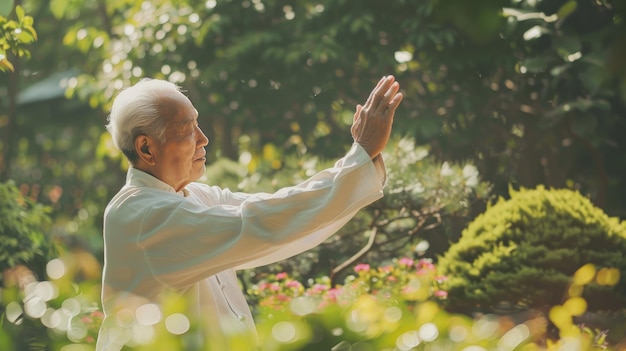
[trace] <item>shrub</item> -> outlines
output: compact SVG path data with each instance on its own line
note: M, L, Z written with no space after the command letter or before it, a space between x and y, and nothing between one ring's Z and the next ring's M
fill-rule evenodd
M38 275L41 275L43 266L54 254L53 245L43 230L49 223L48 208L23 196L12 181L0 184L0 286L9 283L13 284L18 282L6 282L12 277L8 270L23 266L27 267Z
M407 257L392 259L389 264L373 267L365 263L357 264L354 268L354 275L348 275L343 284L332 285L330 278L325 276L309 282L308 288L284 272L273 274L255 284L248 290L248 294L257 298L260 314L286 308L295 299L304 297L316 302L315 305L319 308L334 304L345 305L352 303L360 296L365 295L377 296L383 299L398 298L409 303L415 303L431 300L437 301L446 298L447 292L440 288L441 283L448 278L438 275L435 265L428 259L413 260Z
M586 198L574 191L562 189L558 190L539 187L535 189L510 190L510 200L500 199L472 222L463 232L461 237L438 262L442 274L450 278L445 285L448 295L447 306L452 310L467 312L478 310L492 310L503 305L546 311L551 306L560 304L566 295L582 293L582 289L571 278L578 268L588 264L598 269L598 278L590 282L584 290L584 296L589 303L588 311L617 310L623 306L626 298L626 285L623 281L613 286L626 271L626 261L623 256L626 251L626 226L616 218L610 218Z
M550 317L562 332L561 337L553 340L544 339L545 324L537 320L512 321L509 317L487 314L474 318L449 313L440 306L439 284L446 279L437 274L437 269L431 261L402 258L376 268L365 264L358 264L345 284L330 287L328 278L310 282L308 288L285 273L279 273L259 282L253 289L265 304L256 317L262 351L369 350L446 350L469 351L506 350L547 351L566 350L593 351L597 350L616 351L620 349L607 343L606 332L572 324L572 312L584 305L584 299L574 298L551 309ZM3 290L0 305L8 305L0 323L0 349L8 351L47 350L51 351L94 350L95 337L103 317L98 306L98 282L83 282L77 285L70 257L52 260L48 267L54 279L32 283L23 291ZM211 351L225 348L198 344L195 334L201 324L192 317L180 315L180 298L173 296L163 306L155 325L137 324L129 310L121 310L120 321L132 324L129 344L123 350L134 351ZM573 279L583 288L601 274L587 265L575 272ZM229 340L232 350L249 350L241 345L242 335L234 332ZM186 332L179 329L186 323L175 323L173 331L166 321L175 314L178 322L188 321ZM24 333L25 327L39 336L36 340Z

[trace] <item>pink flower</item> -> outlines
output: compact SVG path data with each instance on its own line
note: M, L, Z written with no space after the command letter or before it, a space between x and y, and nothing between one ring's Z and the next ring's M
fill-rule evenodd
M359 264L355 266L354 271L358 273L359 272L364 271L362 272L366 272L370 270L370 265L368 264Z
M289 288L298 288L302 285L297 281L293 280L286 282L285 286Z
M443 290L438 290L434 292L434 296L442 299L446 299L448 295L448 292Z
M327 299L332 301L336 301L341 293L341 290L337 288L332 288L327 291L326 296Z
M94 337L90 336L87 336L85 340L86 342L91 344L92 343L95 341Z
M290 297L284 294L279 294L275 296L278 301L282 301L282 302L290 300Z
M380 267L379 270L384 273L388 273L393 271L393 266L389 265L385 265L387 266Z
M406 257L403 257L398 261L400 265L403 265L407 267L412 267L414 263L414 260Z
M287 278L288 274L285 272L280 272L282 273L278 273L275 275L275 279L278 280L284 279Z
M259 290L262 291L266 290L267 289L271 288L272 284L270 283L265 282L259 285Z
M435 270L435 266L434 265L430 260L424 259L420 259L417 265L418 270L419 269L430 270Z
M438 282L443 282L448 280L448 277L446 276L437 276L433 279Z
M329 287L323 284L315 284L311 289L311 291L318 293L325 291L329 289Z
M433 273L437 270L434 264L429 260L425 259L421 259L416 266L417 268L416 274L420 275L424 275L428 274Z
M271 291L278 291L280 290L280 286L277 284L270 284L269 288L270 288Z

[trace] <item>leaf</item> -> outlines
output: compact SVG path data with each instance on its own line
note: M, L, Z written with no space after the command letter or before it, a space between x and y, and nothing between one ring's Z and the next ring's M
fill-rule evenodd
M24 30L29 32L34 39L34 40L38 40L38 38L35 28L31 26L24 26L23 29Z
M536 25L527 30L523 35L524 40L528 41L539 38L540 37L544 34L550 34L549 30L539 25Z
M539 12L520 9L514 8L506 8L506 7L502 9L503 15L507 17L515 17L518 21L522 21L532 19L541 19L545 16L543 13Z
M609 75L604 67L594 66L589 66L578 74L580 80L583 84L591 93L595 93L601 90L606 80L609 79Z
M23 29L17 36L18 40L22 43L27 44L29 44L35 41L35 39L29 31L24 31Z
M569 36L567 37L558 37L554 39L554 47L558 55L567 61L572 61L570 58L572 54L578 53L582 49L582 45L578 37Z
M57 19L62 19L67 9L69 1L65 0L52 0L50 3L50 9L52 13Z
M557 16L561 21L565 18L572 14L577 8L577 2L574 0L570 0L562 6L561 6L557 12Z
M22 24L23 28L25 26L32 26L34 24L34 20L32 16L25 16L23 20Z
M25 14L23 9L20 5L16 6L15 11L19 23L22 23Z
M566 64L562 65L552 68L550 72L552 76L557 77L559 76L568 70L571 66L570 62Z
M2 69L4 71L8 70L10 71L14 71L14 67L8 59L4 58L5 59L0 60L0 69Z
M554 22L558 17L554 15L546 16L545 13L527 10L512 8L503 8L502 13L505 17L514 17L518 21L524 21L528 20L541 19L547 22Z
M549 58L539 57L529 58L524 60L520 62L520 71L523 73L539 73L545 71L546 68L549 62Z

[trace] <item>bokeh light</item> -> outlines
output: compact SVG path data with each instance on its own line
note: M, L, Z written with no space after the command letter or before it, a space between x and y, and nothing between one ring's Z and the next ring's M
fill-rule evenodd
M419 328L419 336L423 341L430 342L436 340L439 335L439 331L437 327L434 323L426 323Z
M153 326L137 324L133 326L131 333L131 340L133 344L141 345L145 345L149 344L155 340L156 336L156 332Z
M155 304L144 304L136 309L135 316L137 321L140 325L149 326L153 325L157 323L161 320L162 316L160 308Z
M317 306L316 301L312 298L302 296L304 297L299 297L295 298L291 301L290 306L291 310L294 314L302 316L307 315L312 313L316 310Z
M24 303L24 311L29 317L38 319L42 317L46 311L47 307L46 303L41 298L37 297L33 297L28 300Z
M170 315L165 319L165 325L167 330L171 333L175 335L181 335L187 332L190 328L190 322L188 318L184 314L178 313Z
M46 268L46 272L49 278L53 280L60 279L65 274L66 270L65 264L64 263L61 259L57 258L55 258L47 263Z
M43 325L50 329L56 329L59 324L61 321L61 319L58 313L54 312L58 311L53 308L47 308L40 320Z
M396 347L400 350L404 351L405 350L411 350L418 346L421 342L418 331L410 331L405 333L404 333L397 338L396 343Z
M78 315L81 311L81 306L78 300L74 298L69 298L62 302L62 309L65 314L71 317L74 316Z
M403 313L401 309L395 306L386 309L384 315L385 322L390 323L394 323L399 322L403 315Z
M487 349L481 346L475 345L470 345L472 346L468 346L462 349L461 351L487 351Z
M530 331L528 327L524 324L519 324L508 331L502 336L498 342L498 346L500 350L504 351L511 350L515 349L530 336Z
M293 342L296 336L296 327L290 322L282 321L275 324L272 328L272 335L274 339L281 343L288 343Z
M20 317L22 316L23 312L23 310L20 304L16 302L10 302L6 307L5 311L5 315L8 321L15 324L19 324Z
M492 336L499 328L499 324L497 320L494 316L490 315L485 315L476 321L473 326L472 331L473 334L480 339L486 339Z

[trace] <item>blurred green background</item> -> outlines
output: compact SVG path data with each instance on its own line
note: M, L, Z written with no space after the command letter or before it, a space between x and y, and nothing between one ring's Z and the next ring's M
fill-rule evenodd
M181 85L200 113L200 125L209 137L207 176L201 181L245 191L270 190L295 182L344 154L352 142L349 130L355 105L364 101L378 78L392 73L400 83L405 97L396 115L391 146L391 188L419 195L375 204L339 236L312 253L267 270L276 272L287 268L304 280L324 274L336 275L358 259L378 261L407 254L435 259L460 237L461 231L494 197L508 197L509 188L544 186L577 190L610 216L626 219L626 2L615 0L318 0L208 0L204 1L182 0L1 0L0 43L0 182L12 181L23 197L47 207L50 219L44 233L65 252L86 253L95 259L84 268L85 277L97 280L102 252L102 213L107 202L124 182L127 163L114 148L104 126L114 93L144 77L163 78ZM458 181L441 180L447 171L458 175ZM353 256L371 240L375 243L364 254ZM402 165L401 159L415 161L412 166ZM249 272L243 283L261 272ZM347 235L363 231L354 241ZM389 218L402 219L391 224Z

